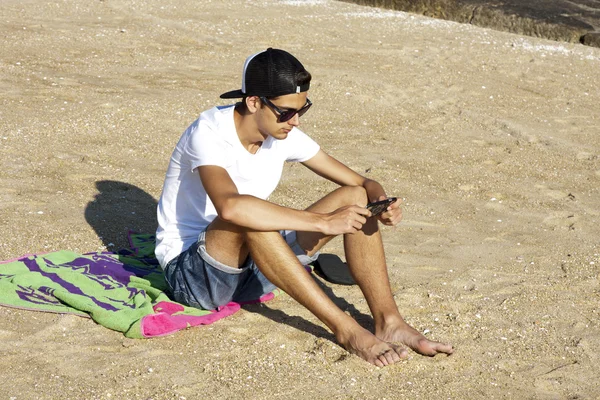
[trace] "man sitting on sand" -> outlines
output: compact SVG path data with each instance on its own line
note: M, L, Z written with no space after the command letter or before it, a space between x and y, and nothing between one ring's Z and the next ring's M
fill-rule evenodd
M407 356L407 350L396 343L402 343L421 354L431 356L441 353L452 354L452 346L429 340L406 323L400 315L392 295L378 222L391 226L398 224L402 217L399 201L394 202L380 215L372 216L365 206L370 202L388 198L381 184L358 174L320 149L319 145L298 129L300 117L313 105L308 97L311 75L295 57L285 51L270 48L247 58L244 65L241 89L225 93L220 98L242 98L238 104L207 110L184 132L172 154L159 204L156 255L163 268L174 299L184 304L205 309L215 309L231 301L242 302L257 299L278 287L308 309L331 329L339 343L349 351L380 367L396 363ZM319 250L336 235L343 235L348 268L364 295L374 318L375 332L371 333L335 305L303 267L316 259ZM285 161L295 161L341 186L303 211L284 207L267 200L278 184Z

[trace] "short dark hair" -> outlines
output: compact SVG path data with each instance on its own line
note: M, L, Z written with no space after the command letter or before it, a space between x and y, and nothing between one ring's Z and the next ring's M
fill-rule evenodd
M309 71L305 70L301 70L296 73L296 81L299 86L309 85L311 81L312 77Z

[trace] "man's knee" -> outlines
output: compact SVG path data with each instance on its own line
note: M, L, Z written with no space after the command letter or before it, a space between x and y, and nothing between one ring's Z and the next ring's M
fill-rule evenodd
M366 191L364 187L360 186L344 186L340 188L344 197L345 202L349 205L365 205L368 203L368 199Z
M248 254L245 235L245 228L232 224L217 217L207 228L205 236L205 244L207 253L212 257L224 264L232 267L241 266L244 262Z
M283 239L279 231L263 231L247 230L243 230L243 236L246 243L251 244L258 244L263 243L266 245L269 243L276 243L283 240Z
M211 222L207 228L206 239L207 243L212 242L216 243L210 243L212 248L214 244L225 247L230 247L236 251L241 247L243 247L245 242L245 233L246 229L240 226L228 222L218 217Z
M226 221L218 216L207 226L207 231L222 231L227 232L233 235L243 235L245 228Z

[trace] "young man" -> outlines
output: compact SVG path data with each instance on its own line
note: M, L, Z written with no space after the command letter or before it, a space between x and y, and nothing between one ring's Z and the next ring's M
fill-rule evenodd
M241 89L225 93L220 98L242 98L235 106L217 107L204 112L183 134L172 155L159 204L156 255L163 268L174 299L185 304L206 309L214 309L233 301L241 302L255 299L279 287L308 309L332 330L340 344L349 351L380 367L392 364L407 356L407 350L395 343L403 343L418 353L431 356L441 353L452 354L452 346L428 340L405 322L399 313L391 292L378 222L393 226L400 222L402 216L398 201L390 205L384 213L374 217L365 207L368 202L388 198L381 184L358 174L327 154L311 139L298 129L299 119L311 106L308 94L311 76L297 59L285 51L270 48L247 58L244 66ZM321 247L337 235L343 235L346 258L350 272L364 294L376 323L374 335L337 307L319 287L303 266L315 260ZM298 161L315 173L341 186L305 210L296 210L280 206L267 200L279 181L285 161Z

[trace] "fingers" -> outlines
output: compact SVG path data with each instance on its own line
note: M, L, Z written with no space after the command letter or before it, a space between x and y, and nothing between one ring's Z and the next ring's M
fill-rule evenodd
M358 206L348 206L335 210L334 212L330 213L328 219L330 228L325 233L335 235L350 233L355 233L362 229L363 225L367 222L367 217L370 211Z
M350 220L360 223L359 230L365 224L370 213L369 211L364 208L357 206L350 206L344 210L347 212L347 215Z
M400 207L401 203L402 202L400 198L397 198L396 201L391 204L388 208L389 209L396 209Z
M348 218L352 221L352 225L358 230L362 229L362 227L367 221L367 217L370 217L370 212L366 209L362 207L358 206L349 206L346 210L348 213Z
M361 222L357 220L351 220L350 223L353 229L352 228L352 233L361 230L364 223Z
M384 224L390 226L394 226L401 222L402 218L402 212L399 208L395 210L390 210L383 213L379 216L379 220Z
M372 216L371 215L371 212L367 209L363 207L361 207L357 205L352 205L354 206L350 206L350 209L356 213L363 216L368 217ZM366 223L366 218L365 221Z
M349 215L351 224L353 228L355 228L354 232L356 232L362 229L363 225L366 223L367 219L362 215L358 213L353 213Z
M372 216L370 211L364 207L356 205L350 205L338 209L329 215L338 220L337 224L341 229L340 223L343 223L344 228L341 231L331 232L335 234L350 233L355 233L362 229L363 225L367 222L367 218ZM398 199L390 205L386 211L378 216L376 217L384 224L390 226L398 225L402 218L402 211L400 208L401 200ZM382 197L385 199L385 196L379 196Z
M393 226L398 224L402 219L402 211L400 208L401 203L401 199L398 199L388 207L387 210L379 216L379 220L384 224L389 226Z

